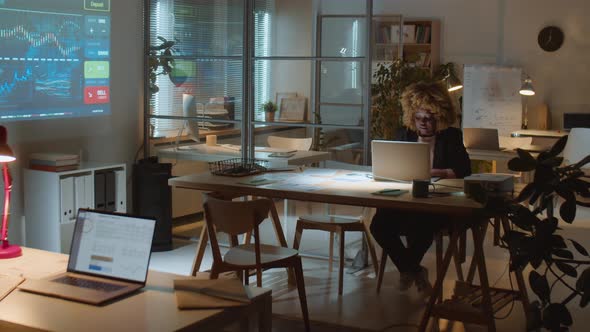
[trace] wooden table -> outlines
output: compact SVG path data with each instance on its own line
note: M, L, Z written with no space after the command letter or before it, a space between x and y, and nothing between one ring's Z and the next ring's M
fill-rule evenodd
M253 296L251 304L242 307L208 310L178 310L172 284L173 280L183 276L149 270L147 285L143 290L104 306L94 306L15 290L0 302L0 331L86 331L162 331L195 330L207 331L213 329L218 329L251 316L258 315L260 331L271 331L272 304L271 291L250 286ZM0 260L0 273L10 275L21 275L27 278L40 278L67 270L67 255L60 254L29 248L23 248L23 255L18 258Z
M482 205L466 197L462 191L463 185L461 180L443 180L438 182L440 190L445 190L442 185L456 187L449 196L426 198L415 198L409 193L398 196L385 196L371 194L382 189L391 188L411 190L411 185L391 182L373 181L367 172L324 170L325 176L317 169L309 169L302 172L275 173L238 178L200 174L190 175L169 179L169 185L183 188L276 198L379 208L391 208L412 211L427 211L457 217L451 231L450 242L434 285L434 291L425 310L420 326L421 331L426 330L431 316L460 320L487 325L490 331L495 331L494 309L490 293L497 290L490 290L483 250L484 227L489 219L483 215ZM480 284L475 291L480 291L482 312L458 313L445 307L439 309L442 304L442 284L454 253L457 249L460 235L469 226L472 231L475 250L467 282L471 285L477 268ZM528 305L524 280L521 273L516 273L519 291L511 293L523 301L525 309ZM254 178L266 178L276 182L260 186L242 184Z

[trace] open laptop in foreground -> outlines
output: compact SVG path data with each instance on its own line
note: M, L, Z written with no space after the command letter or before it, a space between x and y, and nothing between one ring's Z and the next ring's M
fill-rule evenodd
M483 150L500 151L505 149L500 147L499 139L498 130L493 128L463 128L463 134L464 144L467 149L476 149Z
M431 166L429 144L425 143L396 141L374 140L371 142L372 156L372 171L374 180L380 180L404 182L410 182L415 179L420 180L429 180L433 183L440 178L431 178L430 172Z
M27 280L19 286L20 290L97 305L130 293L145 286L156 220L120 214L84 209L80 209L77 216L69 259L66 273L56 275L40 280Z

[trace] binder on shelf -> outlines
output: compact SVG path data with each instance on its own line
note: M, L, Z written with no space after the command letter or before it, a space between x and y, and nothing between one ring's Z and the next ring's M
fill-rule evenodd
M75 219L74 202L74 177L66 177L60 179L60 223L67 223L71 222Z
M105 210L106 206L105 186L106 184L105 173L96 172L94 178L94 189L95 209L100 210Z
M125 213L126 211L126 182L125 171L121 170L117 170L113 173L115 173L115 186L116 190L115 194L116 200L116 212L120 212Z
M106 171L105 174L105 196L106 210L112 212L116 211L116 190L115 171Z
M76 212L81 208L93 208L92 194L92 190L91 175L74 176L75 207Z

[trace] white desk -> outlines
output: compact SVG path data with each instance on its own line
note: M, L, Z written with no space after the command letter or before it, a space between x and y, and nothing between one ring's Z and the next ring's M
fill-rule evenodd
M272 302L270 290L250 286L253 296L251 305L231 308L204 310L178 310L172 281L180 276L150 270L147 283L143 290L104 306L94 306L56 298L29 293L16 289L0 302L0 331L83 331L87 332L126 331L163 331L196 330L203 331L216 330L249 316L257 315L261 321L260 331L271 332L271 310ZM23 255L17 258L0 260L0 272L9 275L22 275L26 278L39 278L66 270L67 255L60 254L29 248L23 248Z
M510 135L513 137L536 137L549 138L558 139L569 134L565 131L555 130L519 130L514 132Z
M238 149L228 148L221 145L215 146L208 146L204 144L198 144L194 145L168 148L158 150L158 154L159 158L188 160L210 162L218 161L230 158L236 158L241 156L241 152ZM270 157L271 152L255 152L255 158L269 161L274 165L278 166L285 165L305 165L324 161L330 159L330 153L323 151L296 151L292 157L285 158L279 157Z

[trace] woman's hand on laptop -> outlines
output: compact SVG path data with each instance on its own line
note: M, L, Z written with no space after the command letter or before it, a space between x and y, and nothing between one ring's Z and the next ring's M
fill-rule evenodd
M431 173L430 171L432 177L447 178L456 178L456 176L453 170L451 169L431 169Z

